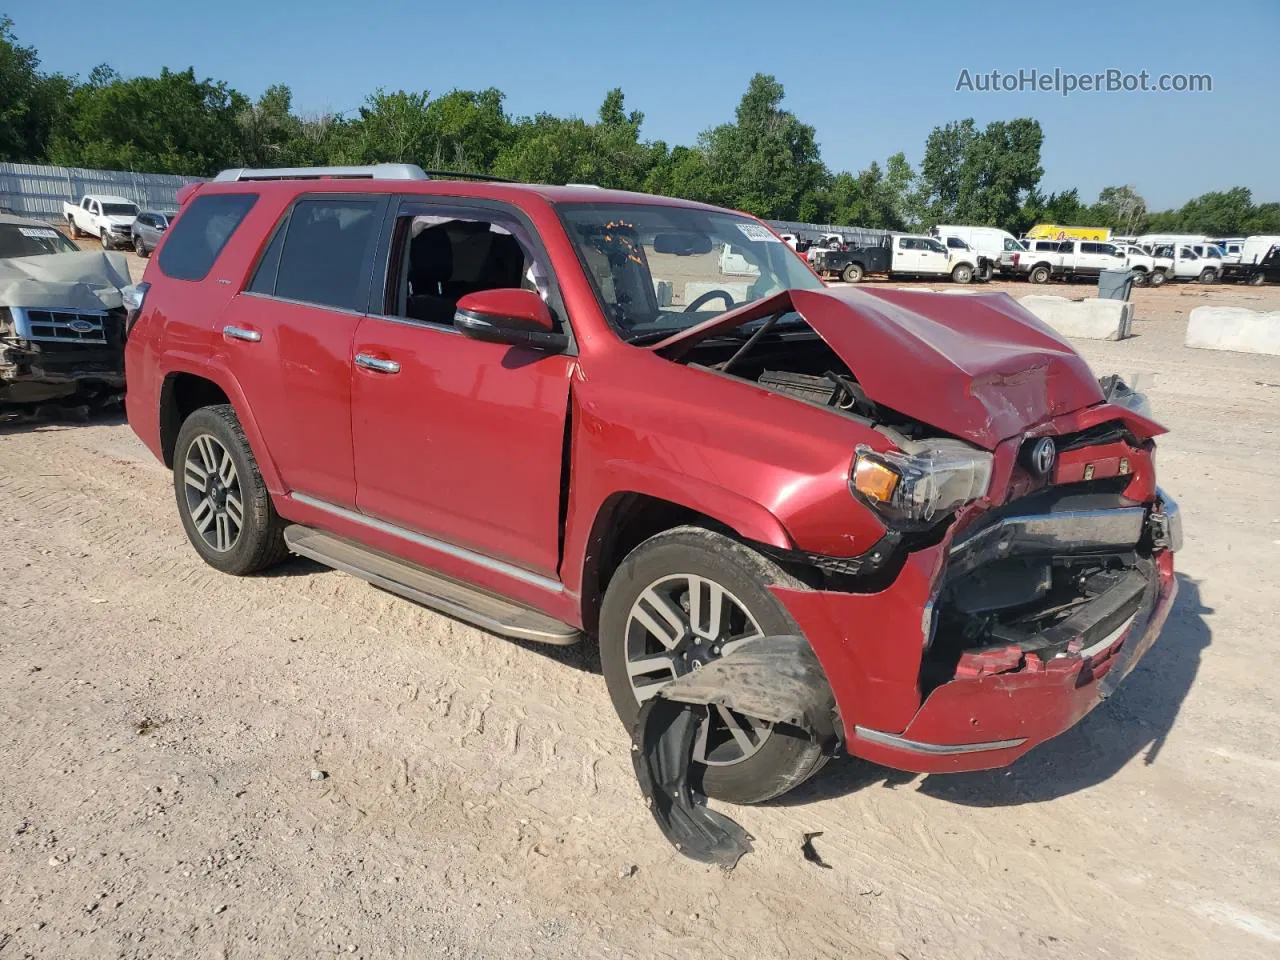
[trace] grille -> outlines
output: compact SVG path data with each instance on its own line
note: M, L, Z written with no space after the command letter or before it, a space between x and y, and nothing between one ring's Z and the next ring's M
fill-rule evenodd
M105 325L106 313L87 311L59 311L16 307L11 309L18 338L34 341L92 344L105 344L107 340Z

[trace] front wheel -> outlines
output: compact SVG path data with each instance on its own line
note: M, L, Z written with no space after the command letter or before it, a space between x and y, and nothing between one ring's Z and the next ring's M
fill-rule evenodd
M611 578L602 607L599 627L601 666L614 707L628 729L633 729L641 703L672 680L732 652L736 646L751 637L800 634L797 625L767 587L772 584L796 587L801 585L764 556L734 540L703 528L687 526L657 534L632 551ZM694 749L694 782L710 797L741 804L759 803L782 795L815 774L827 758L819 744L799 728L767 723L715 705L699 730Z
M1211 268L1205 268L1200 275L1197 281L1204 284L1211 284L1217 282L1218 276L1216 271Z
M135 236L133 245L135 252L139 257L144 258L148 257L148 251L143 240L140 236Z
M283 537L284 523L276 513L240 423L230 405L224 404L201 408L189 416L180 427L173 459L173 479L179 514L189 540L206 563L228 574L245 575L265 569L281 561L288 553Z
M109 233L104 228L100 233L100 243L103 250L110 250L112 246Z
M951 274L952 281L959 284L968 284L973 278L973 268L966 264L958 264L953 270Z
M843 270L841 276L843 281L849 283L858 283L863 279L864 273L862 266L856 263L849 263Z

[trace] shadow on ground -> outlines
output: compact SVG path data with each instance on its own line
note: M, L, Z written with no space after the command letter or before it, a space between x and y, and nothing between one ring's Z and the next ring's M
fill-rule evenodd
M1204 615L1214 611L1202 605L1198 582L1178 574L1178 596L1160 637L1117 691L1070 730L1037 747L1009 768L978 772L925 776L892 770L849 757L832 762L820 776L773 803L789 807L840 796L872 786L893 788L915 783L920 792L958 804L990 807L1045 802L1104 782L1139 755L1147 766L1156 762L1196 676L1203 651L1213 640Z

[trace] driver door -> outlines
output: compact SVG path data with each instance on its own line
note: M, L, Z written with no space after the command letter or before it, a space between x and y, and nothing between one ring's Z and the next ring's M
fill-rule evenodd
M537 289L563 324L565 315L546 253L528 220L506 205L471 205L466 201L405 198L393 209L383 230L387 281L381 307L359 321L352 344L352 419L357 509L373 518L554 579L559 568L559 515L570 380L577 363L572 352L556 355L466 338L453 325L453 312L459 298L477 290L513 287Z

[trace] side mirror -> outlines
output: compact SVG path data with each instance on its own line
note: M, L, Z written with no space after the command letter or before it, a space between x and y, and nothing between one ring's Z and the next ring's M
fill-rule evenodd
M551 352L561 352L569 346L568 336L556 331L554 321L548 307L538 294L529 290L511 288L486 290L466 295L457 302L454 325L462 334L472 339Z

